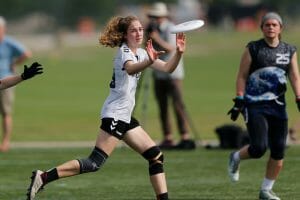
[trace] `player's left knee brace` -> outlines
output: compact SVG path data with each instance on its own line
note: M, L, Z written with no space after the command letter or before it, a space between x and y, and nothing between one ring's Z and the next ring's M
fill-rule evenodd
M149 161L149 172L150 176L157 174L162 173L164 172L163 168L163 164L164 158L162 153L159 148L160 147L154 146L150 148L143 153L142 156Z
M80 173L83 173L94 172L100 169L100 168L105 162L108 157L108 156L105 152L100 149L96 147L94 149L88 158L82 159L78 159L78 161L80 165Z

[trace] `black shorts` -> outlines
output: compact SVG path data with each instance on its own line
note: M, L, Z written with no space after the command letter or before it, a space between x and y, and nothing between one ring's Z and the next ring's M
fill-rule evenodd
M131 118L130 124L120 120L116 120L112 118L102 118L102 123L100 127L103 130L121 140L123 139L126 132L130 130L139 126L140 126L139 121L132 117Z
M256 106L248 106L244 115L246 119L247 128L250 136L250 140L249 155L254 154L253 152L259 149L264 149L269 147L271 151L271 157L276 160L280 160L284 158L284 153L286 144L286 140L288 129L288 124L287 115L285 110L283 106L258 105Z

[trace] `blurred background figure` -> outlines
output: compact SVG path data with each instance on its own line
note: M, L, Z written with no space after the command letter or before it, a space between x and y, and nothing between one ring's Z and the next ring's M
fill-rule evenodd
M182 95L182 81L184 77L184 70L183 61L181 60L175 71L171 74L163 72L157 70L153 70L154 86L154 90L156 99L159 109L160 118L163 135L163 140L160 144L160 148L167 149L173 148L180 149L195 149L195 142L190 137L187 117ZM159 58L166 61L175 51L175 34L171 34L170 29L174 25L169 18L169 12L165 3L157 2L152 5L148 13L148 16L150 21L146 29L148 39L152 39L154 48L160 51L164 51L167 52ZM180 134L180 142L177 144L174 143L169 111L168 112L169 104L169 98L171 98L173 104L172 105L174 109L177 120L178 129Z
M16 70L16 66L24 61L31 56L31 52L24 47L21 43L10 37L5 35L6 29L6 22L4 17L0 16L0 79L10 76L14 74ZM0 110L2 117L2 130L3 134L2 141L0 145L0 152L4 152L9 150L10 142L10 138L12 130L12 110L14 99L14 88L8 88L0 91Z

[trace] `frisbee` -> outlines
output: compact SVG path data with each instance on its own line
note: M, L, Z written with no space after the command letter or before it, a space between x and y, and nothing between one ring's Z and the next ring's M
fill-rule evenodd
M176 25L172 27L170 31L172 32L170 33L175 33L186 32L190 31L195 30L203 26L204 25L204 21L202 20L193 20L189 21L182 23Z

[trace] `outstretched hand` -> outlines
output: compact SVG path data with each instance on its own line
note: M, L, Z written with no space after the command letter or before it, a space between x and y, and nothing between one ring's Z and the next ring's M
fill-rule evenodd
M165 51L157 51L153 48L152 41L150 38L147 42L146 46L146 50L150 59L152 62L159 58L159 56L165 53Z
M186 45L185 34L183 33L177 33L176 36L176 48L179 53L183 53L185 50Z
M35 63L32 63L30 67L27 67L27 65L24 65L24 71L21 76L23 80L26 80L31 78L38 74L42 74L43 72L43 68L41 67L42 65L37 62L33 62Z

